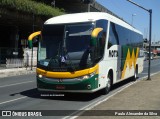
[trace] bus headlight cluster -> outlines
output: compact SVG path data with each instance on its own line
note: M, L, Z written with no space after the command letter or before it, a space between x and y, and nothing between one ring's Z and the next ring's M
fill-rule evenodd
M96 74L94 71L93 73L79 77L80 80L84 80L92 77Z
M82 80L90 78L90 76L88 75L87 75L80 77Z
M38 77L40 78L44 77L40 74L38 74Z

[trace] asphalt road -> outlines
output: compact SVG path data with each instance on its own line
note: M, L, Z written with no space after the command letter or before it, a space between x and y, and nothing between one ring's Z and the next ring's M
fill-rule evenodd
M39 119L44 118L58 119L61 118L65 119L71 117L68 115L72 115L77 114L78 110L83 110L91 107L102 100L106 99L111 97L121 90L125 89L125 87L131 86L133 82L127 80L123 82L116 84L108 95L102 95L98 92L94 94L90 95L80 94L62 94L58 96L57 95L59 94L57 94L50 96L44 96L40 95L38 91L36 89L36 81L35 74L31 74L27 75L17 76L12 77L0 78L0 110L55 110L54 114L59 116L49 117L37 117ZM156 59L151 61L151 74L155 73L159 71L160 71L160 59ZM147 76L148 70L148 61L145 61L144 66L144 71L140 74L139 75L139 79L143 77ZM62 110L62 111L55 112L57 110ZM23 118L21 117L13 117L16 118ZM6 117L9 118L14 118L12 117ZM71 110L69 111L64 111L66 110ZM31 118L37 118L33 117Z

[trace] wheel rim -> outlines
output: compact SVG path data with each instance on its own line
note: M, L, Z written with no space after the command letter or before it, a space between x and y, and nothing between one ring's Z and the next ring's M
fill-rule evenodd
M135 71L134 77L136 80L137 76L137 68Z
M135 80L137 77L137 73L135 71Z
M108 91L110 90L111 86L111 79L108 77L107 87L106 87Z

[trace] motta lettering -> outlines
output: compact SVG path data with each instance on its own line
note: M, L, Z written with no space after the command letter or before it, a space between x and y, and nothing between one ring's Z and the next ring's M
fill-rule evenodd
M109 50L109 57L118 57L118 51L116 50Z

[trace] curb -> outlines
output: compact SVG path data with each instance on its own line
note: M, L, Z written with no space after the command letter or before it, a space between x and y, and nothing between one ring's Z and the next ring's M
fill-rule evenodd
M36 72L36 68L34 66L33 70L28 69L24 68L20 68L6 69L0 70L0 78L8 77L22 75L35 73Z

